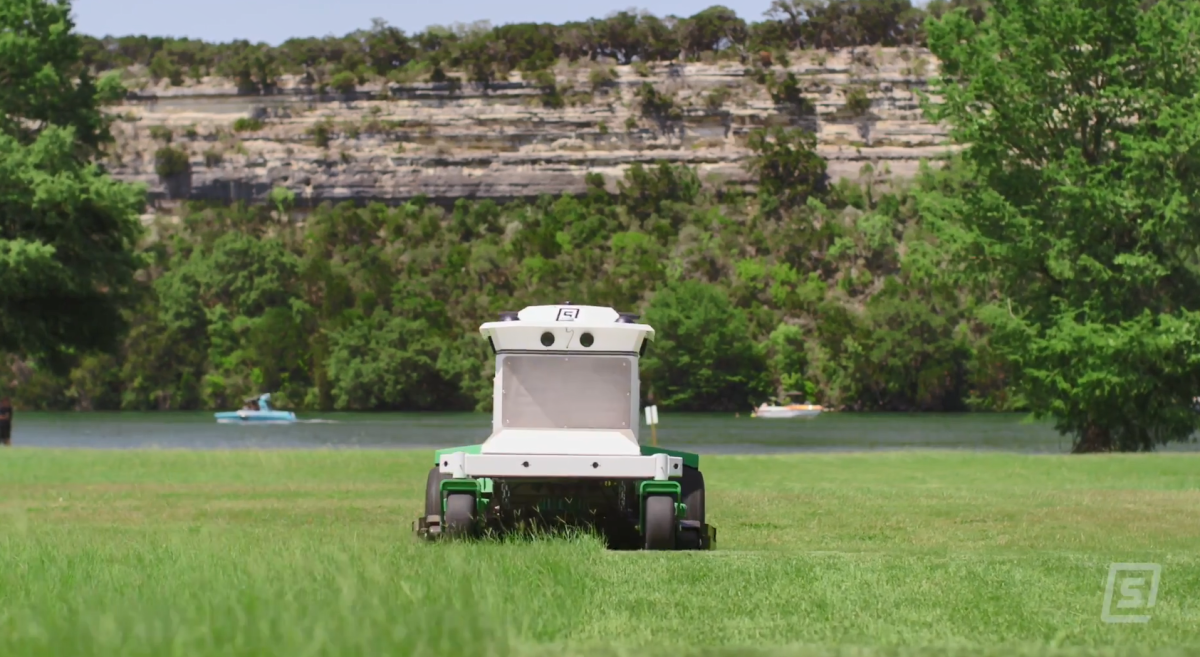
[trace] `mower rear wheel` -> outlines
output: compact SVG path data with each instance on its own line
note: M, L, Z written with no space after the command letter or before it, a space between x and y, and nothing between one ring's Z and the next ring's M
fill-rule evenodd
M645 499L644 522L643 530L644 546L646 550L669 550L675 548L676 531L677 527L674 498L667 495L651 495Z
M474 534L476 527L476 500L474 495L467 493L450 493L446 498L445 516L443 520L443 532L448 535L460 537L466 537Z
M443 513L441 487L441 481L450 478L450 475L441 473L436 466L430 470L427 479L427 485L425 503L425 513L426 517L435 515L440 517Z
M685 520L696 521L702 524L705 522L705 486L703 474L696 468L685 465L681 481L681 491L682 501L686 505Z

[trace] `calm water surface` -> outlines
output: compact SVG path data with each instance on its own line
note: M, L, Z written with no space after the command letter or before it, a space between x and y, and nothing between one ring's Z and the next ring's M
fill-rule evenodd
M432 448L481 443L490 432L490 414L401 414L301 413L301 421L291 425L217 425L211 413L161 412L151 413L16 413L13 434L14 446L108 449L149 448L217 449L254 448ZM723 415L663 414L657 431L659 445L707 453L757 453L803 451L851 451L925 448L1004 451L1031 453L1065 453L1070 445L1045 422L1031 422L1022 414L870 414L832 413L809 419L771 420ZM1200 445L1193 443L1170 449L1196 451ZM643 426L643 442L650 443L650 430Z

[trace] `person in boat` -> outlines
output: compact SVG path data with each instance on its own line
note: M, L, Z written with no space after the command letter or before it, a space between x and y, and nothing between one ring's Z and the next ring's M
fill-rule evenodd
M251 398L245 400L242 410L257 411L261 410L258 399Z

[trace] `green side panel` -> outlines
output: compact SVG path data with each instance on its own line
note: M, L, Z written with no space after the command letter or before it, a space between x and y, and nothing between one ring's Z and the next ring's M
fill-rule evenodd
M681 496L681 488L680 483L676 480L644 480L639 483L639 496L644 499L647 495L658 494L664 494L673 495L677 501Z
M463 452L467 454L481 454L482 444L460 447L456 447L440 449L435 452L435 465L441 460L444 455L459 452Z
M443 494L450 492L465 492L479 495L482 491L481 480L467 478L465 479L449 479L443 480L440 484L440 488Z
M640 448L642 455L652 455L658 453L664 453L670 456L678 457L682 458L685 465L694 468L699 468L699 455L686 452L645 445L641 445Z
M477 507L477 514L482 515L485 511L492 492L493 482L491 478L483 478L477 479L468 478L464 479L453 479L443 480L440 484L442 496L442 513L445 514L446 495L450 492L466 492L475 496Z

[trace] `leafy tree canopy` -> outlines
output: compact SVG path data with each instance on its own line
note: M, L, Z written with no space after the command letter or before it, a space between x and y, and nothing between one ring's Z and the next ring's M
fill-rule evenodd
M1010 360L1033 411L1053 417L1060 430L1073 436L1077 451L1149 449L1158 444L1187 438L1197 425L1190 401L1200 390L1200 169L1200 60L1196 57L1200 27L1200 4L1125 0L994 0L980 23L964 9L952 12L928 26L931 49L942 62L943 77L936 89L943 102L927 107L934 119L948 122L956 142L969 145L963 155L970 183L954 194L930 193L922 201L929 217L939 222L945 246L955 248L964 279L997 296L986 309L996 348Z
M72 31L68 4L31 0L0 3L0 174L0 349L41 359L53 368L65 368L72 353L116 346L122 324L120 310L140 263L133 250L140 228L137 215L143 201L142 190L109 179L90 159L109 138L100 105L114 94L110 83L99 88L79 66L79 41Z

